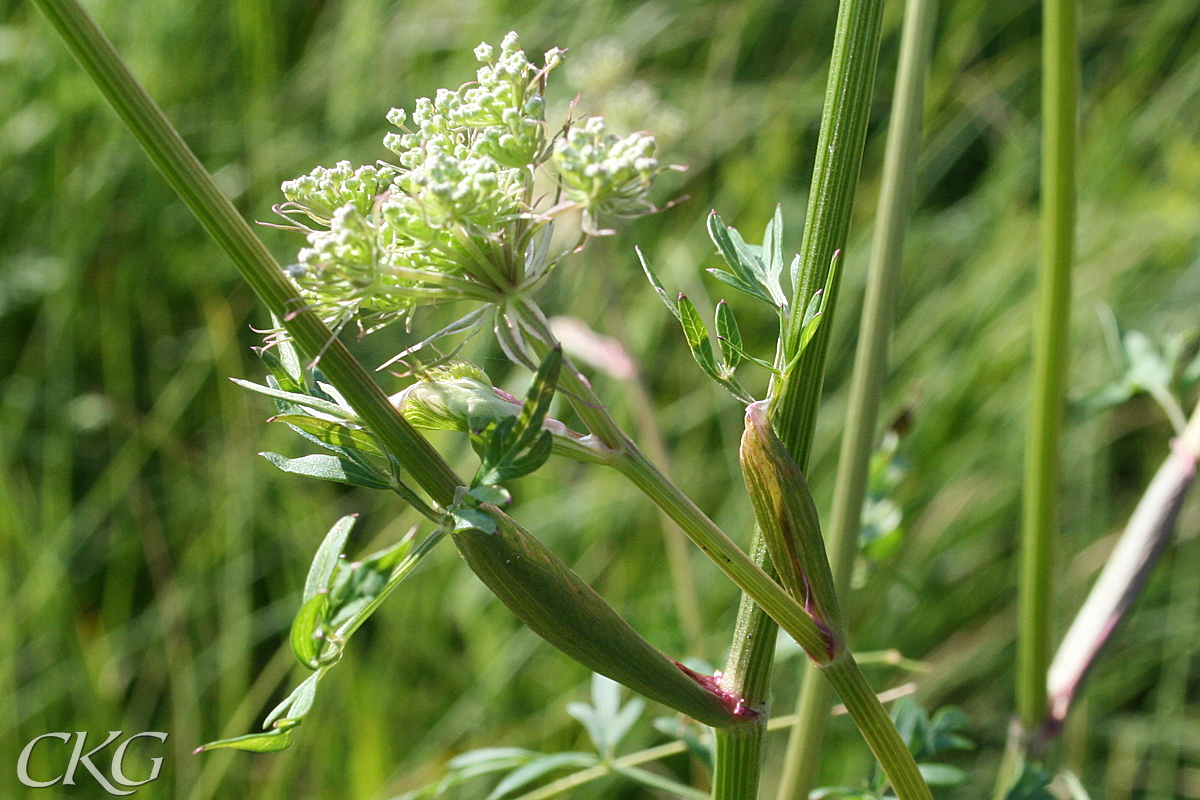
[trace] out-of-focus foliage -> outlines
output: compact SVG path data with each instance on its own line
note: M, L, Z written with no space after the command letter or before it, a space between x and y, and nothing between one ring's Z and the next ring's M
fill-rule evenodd
M347 549L369 553L397 540L417 518L382 494L284 475L255 453L305 453L286 426L263 426L272 406L226 378L263 379L249 348L271 322L152 168L28 3L0 4L0 547L0 763L12 765L22 744L45 731L169 730L163 778L138 790L141 798L386 798L437 779L454 754L488 745L552 752L587 748L565 705L587 696L588 675L516 622L447 549L436 551L354 639L286 753L188 755L200 742L247 731L307 673L295 666L287 631L321 535L345 512L362 514ZM623 132L655 130L664 163L687 163L688 172L663 175L654 203L687 194L691 201L629 224L563 266L540 292L547 310L579 316L635 355L672 455L671 473L723 526L748 540L751 516L735 463L741 407L698 372L674 321L646 284L632 247L638 243L666 285L684 290L707 321L725 288L703 272L723 265L704 229L710 207L754 241L782 202L785 252L797 249L836 6L833 2L473 2L96 0L89 8L228 193L250 218L272 221L280 183L322 164L384 159L385 112L469 75L474 45L517 29L531 51L567 47L559 93L548 98L547 118L562 117L573 94ZM897 448L910 470L891 498L903 511L904 540L847 602L856 649L894 648L931 666L917 681L923 707L962 706L977 750L952 759L974 782L944 796L979 797L991 780L1010 711L1016 528L1037 224L1038 9L1031 1L946 3L939 22L915 217L909 242L885 413L911 406L913 423ZM1200 12L1192 0L1104 0L1084 7L1078 269L1070 383L1074 397L1117 380L1093 306L1103 300L1125 327L1156 339L1195 328L1200 285ZM1094 797L1197 796L1197 512L1194 499L1179 520L1181 540L1094 675L1085 705L1064 734L1063 758ZM561 460L513 485L516 514L662 649L684 655L654 510L611 471ZM1144 395L1110 410L1070 416L1058 599L1064 626L1165 449L1171 426ZM898 3L889 10L875 116L836 318L824 404L809 481L823 509L832 483L898 35ZM699 656L718 664L728 643L738 593L698 556L705 625ZM858 785L868 773L868 757L851 726L834 723L822 785ZM373 366L455 318L448 310L419 313L412 336L389 330L358 348ZM777 322L768 308L732 295L745 349L758 354ZM623 386L597 375L596 388L622 416L637 413ZM299 238L263 227L264 239L285 264L295 260ZM599 781L578 797L647 796L635 785ZM702 784L702 766L681 758L665 763L675 779ZM796 690L791 666L779 673L776 709L786 711ZM761 396L767 375L751 366L738 372L749 394ZM469 355L498 371L503 358L481 339ZM443 440L468 474L475 460L463 440ZM622 744L631 749L660 741L639 727ZM871 668L879 687L910 676ZM514 372L504 388L520 397L528 377Z

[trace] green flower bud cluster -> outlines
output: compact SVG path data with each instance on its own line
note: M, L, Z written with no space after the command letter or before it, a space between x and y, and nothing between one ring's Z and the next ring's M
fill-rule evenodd
M583 212L583 237L598 232L595 221L603 215L627 216L654 210L645 197L659 168L653 136L642 132L623 138L607 133L602 119L594 118L553 136L544 120L546 75L561 63L563 52L555 48L546 53L541 67L531 62L510 32L498 49L483 43L474 52L481 63L474 82L418 100L410 114L393 108L387 119L400 130L384 138L399 163L354 168L348 161L317 170L282 185L287 202L278 207L309 240L289 273L306 299L331 325L357 318L378 327L408 315L418 306L460 298L501 307L530 290L567 253L547 254L548 224L563 213ZM552 205L552 195L534 192L535 176L540 168L562 186L562 201Z
M383 284L388 277L379 267L380 254L373 224L356 203L348 203L333 211L328 230L311 231L308 236L309 246L299 251L299 262L289 267L288 274L306 290L316 309L336 318L342 305L353 302L355 309L369 311L386 295ZM326 267L336 263L336 270Z
M565 138L558 140L553 157L563 181L566 195L584 207L586 214L594 220L597 215L632 216L654 210L646 196L655 177L664 170L655 157L656 142L651 134L640 132L621 137L608 132L603 117L591 117L582 127L570 130Z
M386 192L400 172L386 163L376 166L366 165L356 169L347 161L340 161L332 168L317 167L309 174L282 184L282 191L292 205L323 225L330 225L335 211L346 206L353 206L362 214L369 214L377 196Z

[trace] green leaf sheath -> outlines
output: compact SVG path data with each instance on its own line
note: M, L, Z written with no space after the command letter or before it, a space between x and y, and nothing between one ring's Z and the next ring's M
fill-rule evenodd
M745 415L745 428L741 443L740 456L744 476L759 527L774 565L784 585L805 607L827 636L826 653L808 653L815 663L822 664L834 659L844 646L840 616L832 574L827 560L816 509L803 474L772 429L768 417L765 402L750 404Z
M513 613L544 639L589 668L642 694L714 727L729 727L754 715L740 708L738 697L719 693L710 677L697 675L666 657L633 630L607 602L534 537L492 506L481 507L492 514L498 525L495 534L476 530L454 531L454 542L471 568Z

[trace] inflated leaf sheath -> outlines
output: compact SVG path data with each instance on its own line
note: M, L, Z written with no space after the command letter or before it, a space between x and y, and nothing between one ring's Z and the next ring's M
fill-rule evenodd
M486 504L480 507L494 517L498 525L495 534L476 530L457 530L452 534L456 545L469 566L511 611L542 638L592 670L712 727L728 727L754 716L755 712L742 707L739 697L720 690L712 677L699 675L674 662L637 634L607 602L540 542L496 508Z
M828 653L808 655L823 664L836 656L842 646L840 615L816 509L803 474L771 427L765 402L756 402L747 407L740 456L744 476L756 517L773 563L785 588L805 605L805 609L826 634L828 641Z

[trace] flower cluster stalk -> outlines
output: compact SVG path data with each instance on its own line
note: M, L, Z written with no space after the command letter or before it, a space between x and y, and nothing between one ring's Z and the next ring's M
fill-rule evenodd
M279 265L225 197L76 0L34 0L72 52L178 194L228 254L259 297L283 321L289 335L309 354L322 353L322 370L364 422L438 506L451 507L464 483L428 442L396 411L386 396L317 315L300 299ZM676 487L636 449L599 403L588 402L576 402L593 433L606 443L626 450L618 467L665 511L712 560L811 654L822 653L826 638L802 606L743 552ZM838 237L820 237L831 254L844 240L853 186L856 181L879 34L879 0L850 0L849 23L842 21L834 62L826 119L854 122L848 135L837 124L823 126L821 151L832 153L832 165L842 165L838 181L817 180L813 198L842 196L844 208ZM833 661L829 676L887 772L901 800L930 797L896 731L850 657ZM564 388L578 399L594 397L574 368L564 370ZM848 80L857 102L847 107L839 91ZM820 263L822 246L810 246L807 263ZM811 438L811 424L800 438ZM747 771L757 776L758 766Z
M1075 221L1075 159L1078 68L1076 0L1045 0L1043 7L1043 126L1041 183L1042 242L1035 325L1031 399L1025 456L1017 672L1017 712L1025 737L1031 736L1045 719L1047 707L1046 679L1051 655L1052 592L1051 587L1060 482L1060 443L1065 393L1070 302L1070 272L1072 263Z
M880 398L887 371L887 351L902 264L905 234L913 192L924 107L924 92L937 9L937 0L907 0L870 262L868 269L857 353L849 390L846 419L826 540L837 595L845 607L861 527L862 509L867 487L870 461L874 447ZM798 721L791 731L777 795L778 800L808 797L816 777L831 701L831 688L814 664L805 663L796 711Z

